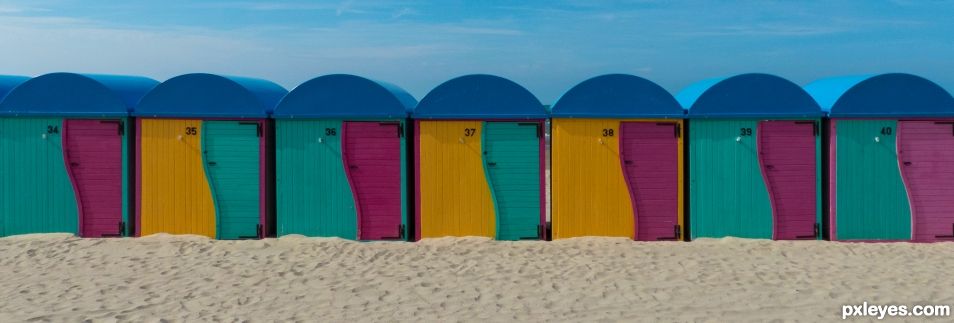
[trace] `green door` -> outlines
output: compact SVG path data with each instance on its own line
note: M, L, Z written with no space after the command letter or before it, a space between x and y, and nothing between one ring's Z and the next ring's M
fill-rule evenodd
M260 214L260 127L258 122L219 121L203 121L202 144L207 174L216 210L217 239L242 239L259 237Z
M538 227L540 224L541 206L540 179L540 123L495 122L485 122L483 135L484 165L496 211L496 239L503 240L538 239Z
M835 194L832 198L836 204L835 211L835 240L911 240L911 214L908 199L899 168L896 144L897 122L892 120L836 120L835 125L835 168Z
M691 238L708 237L720 238L730 236L734 237L771 239L773 230L773 217L770 201L759 163L757 141L758 120L691 120L689 126L690 166L690 216Z
M55 232L78 233L78 210L73 188L65 167L62 143L62 120L51 118L0 118L0 179L0 236L35 233L51 233Z
M328 237L338 237L357 240L357 215L352 192L343 166L341 132L342 121L338 120L276 120L276 186L278 235L298 234L307 236Z

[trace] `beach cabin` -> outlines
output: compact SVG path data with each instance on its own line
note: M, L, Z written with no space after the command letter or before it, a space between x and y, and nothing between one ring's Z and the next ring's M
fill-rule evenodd
M268 116L287 91L277 84L264 80L196 73L178 76L161 83L144 97L134 113L137 118L136 133L137 216L137 236L159 233L200 235L220 239L252 239L267 236L272 228L271 169L270 138L272 131Z
M814 99L798 85L780 77L764 74L744 74L731 77L706 80L689 86L677 95L677 99L688 112L689 162L689 220L691 237L735 237L783 240L819 239L822 214L821 138L820 133L823 113Z
M0 181L0 235L64 232L92 238L125 236L130 233L132 201L129 153L131 149L129 114L146 92L158 85L157 81L141 77L52 73L30 79L10 91L0 104Z
M551 139L552 235L554 239L587 236L604 236L625 237L643 241L680 240L683 235L683 138L682 134L684 111L672 95L655 83L636 76L620 74L611 74L591 78L573 87L560 98L551 110Z
M940 86L926 79L914 75L893 73L876 75L822 79L809 84L805 88L829 114L829 234L831 240L885 240L926 242L941 241L954 241L954 131L954 98Z
M279 236L291 234L364 240L404 240L408 238L408 179L406 125L409 110L418 103L411 95L397 86L352 75L338 74L317 77L302 84L290 92L275 109L276 157L277 231Z
M450 80L436 87L423 98L413 112L415 140L416 207L415 238L451 236L481 236L504 240L544 239L546 218L544 128L547 112L541 103L525 88L507 79L489 75L467 75Z

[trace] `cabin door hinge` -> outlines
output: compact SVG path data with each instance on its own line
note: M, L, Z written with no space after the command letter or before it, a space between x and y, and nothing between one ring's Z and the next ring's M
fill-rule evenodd
M535 126L536 128L536 134L537 138L541 138L543 137L543 133L542 124L538 122L529 122L525 123L518 123L519 126Z
M820 126L818 122L819 121L796 121L795 124L811 124L813 128L813 136L817 136L816 137L820 135Z
M677 123L656 123L657 126L673 126L674 133L674 137L679 138L683 135L682 134L681 124Z
M935 122L935 124L948 124L952 125L952 136L954 136L954 122Z
M935 238L945 239L949 239L954 238L954 224L952 224L952 234L950 235L936 235Z
M399 226L398 224L398 232L397 236L389 237L381 237L382 240L401 240L405 239L406 235L406 231L405 226L404 224L400 224Z
M116 234L109 234L107 233L101 234L101 237L121 237L126 236L125 223L121 221L118 224L118 230Z
M537 225L537 236L533 238L528 237L526 238L522 238L519 240L531 240L531 239L535 240L546 241L548 240L550 235L549 236L548 224L539 224L541 225Z
M819 237L820 231L820 225L816 222L813 227L813 233L812 235L798 236L794 237L797 239L816 239Z
M263 137L263 126L261 122L239 122L240 125L255 125L256 127L256 133L257 137Z
M402 123L398 122L380 122L379 125L384 126L388 126L392 125L396 126L397 132L397 137L404 137L404 126Z
M674 231L673 236L669 237L660 237L655 240L664 240L677 241L682 238L681 237L681 226L677 224L678 225L674 225Z
M256 224L256 232L255 236L239 236L238 239L243 240L256 239L260 239L264 238L263 233L263 225L261 224Z
M117 133L120 137L125 135L125 125L123 121L119 120L103 120L99 122L105 124L116 124L117 126Z

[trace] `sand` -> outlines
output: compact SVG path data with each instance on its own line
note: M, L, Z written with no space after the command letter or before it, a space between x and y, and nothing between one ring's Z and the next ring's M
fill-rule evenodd
M0 322L33 321L264 321L351 322L377 321L466 322L551 321L700 321L723 322L748 321L841 321L841 305L864 302L905 304L954 304L954 244L787 242L734 239L704 240L690 242L637 243L623 239L585 238L546 242L498 242L480 238L445 238L413 243L376 242L362 243L343 240L294 237L256 241L214 241L199 237L159 235L135 239L81 239L66 235L51 234L0 238Z

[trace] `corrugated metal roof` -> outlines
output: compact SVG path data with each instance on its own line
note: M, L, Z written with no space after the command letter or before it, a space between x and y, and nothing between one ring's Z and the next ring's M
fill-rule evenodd
M151 117L200 117L263 118L268 116L283 97L287 94L287 90L276 84L267 80L201 73L194 73L177 76L161 83L144 97L134 112L134 116Z
M834 77L817 80L804 87L831 117L881 117L954 116L954 97L934 82L915 75L900 73L887 73L889 74Z
M524 119L547 118L547 111L536 97L526 89L513 81L497 76L477 74L459 77L445 82L435 88L424 97L413 111L412 117L422 119Z
M322 76L312 79L300 85L287 94L275 109L273 117L280 118L405 118L417 103L416 99L401 88L391 84L372 80L358 76L343 74L335 74Z
M768 74L750 73L724 78L717 78L704 80L689 86L679 93L676 98L688 112L688 118L782 118L805 117L821 117L823 113L813 98L804 90L796 84L783 78Z
M656 118L680 118L684 117L684 111L672 95L660 86L650 81L640 77L624 74L608 74L591 78L580 83L564 93L551 110L551 117L588 118L635 118L639 117Z
M60 73L50 73L27 80L9 92L0 105L0 115L30 116L104 117L128 116L142 97L159 83L149 78L130 76Z

